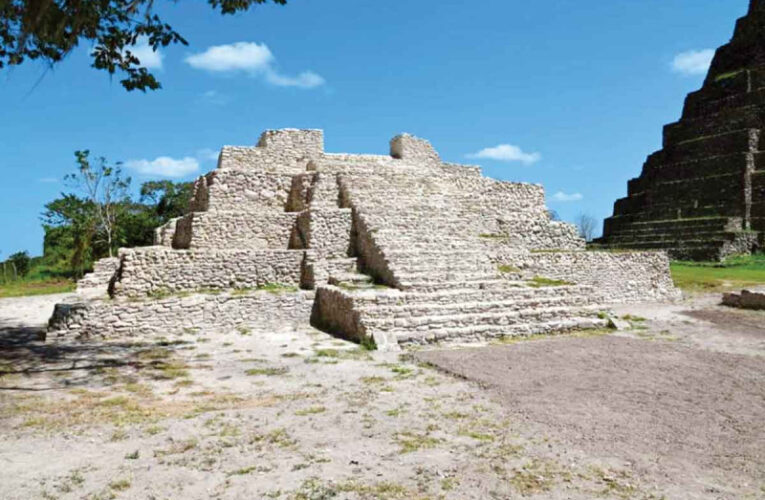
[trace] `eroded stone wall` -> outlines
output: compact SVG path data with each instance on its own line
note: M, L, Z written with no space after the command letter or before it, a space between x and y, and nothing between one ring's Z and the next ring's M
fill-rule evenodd
M341 209L311 208L300 213L297 220L296 228L293 234L290 248L311 248L316 255L322 258L340 258L349 257L351 250L351 238L352 220L351 209Z
M276 210L284 210L291 188L293 175L280 173L271 173L248 170L221 170L214 172L214 176L208 178L209 188L209 201L207 205L209 211L259 211L271 209Z
M305 252L293 250L171 250L159 246L133 249L123 249L120 253L120 278L113 290L115 296L137 297L169 293L190 292L202 289L238 289L255 288L275 283L299 287L301 278L301 266Z
M115 338L138 335L149 335L198 334L203 336L219 333L228 333L242 327L267 327L272 324L276 329L289 325L308 326L314 293L305 291L276 293L261 291L247 294L199 294L183 297L169 297L165 299L133 301L103 300L58 304L49 324L50 336L62 335Z
M669 270L669 260L666 254L659 252L627 252L581 251L577 252L550 252L510 253L494 255L496 264L517 267L527 279L537 276L592 286L592 299L596 302L605 303L619 303L661 301L678 299L680 294L673 284Z
M297 214L284 212L265 212L259 213L231 211L217 211L215 212L203 212L194 214L191 229L192 235L190 242L190 249L287 249L293 229L297 218Z

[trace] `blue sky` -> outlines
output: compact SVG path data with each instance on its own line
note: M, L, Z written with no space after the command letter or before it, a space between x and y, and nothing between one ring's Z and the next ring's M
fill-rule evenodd
M43 234L38 217L44 206L65 188L60 179L75 168L73 152L81 148L127 164L136 184L170 174L175 180L190 179L215 167L212 153L225 144L251 145L265 128L324 128L327 152L387 153L388 139L403 130L430 139L446 161L481 164L486 175L505 180L543 183L550 206L568 221L585 212L601 219L610 215L614 200L626 194L626 180L638 175L646 156L661 146L661 125L678 119L685 94L700 87L711 50L730 39L735 19L745 14L748 0L642 0L638 2L591 0L485 0L477 3L455 0L379 1L339 0L292 0L284 7L269 5L230 18L217 15L201 0L163 4L160 12L191 44L145 55L165 88L154 93L124 92L117 79L89 67L88 48L83 46L52 71L37 63L0 71L0 259L20 249L41 254Z

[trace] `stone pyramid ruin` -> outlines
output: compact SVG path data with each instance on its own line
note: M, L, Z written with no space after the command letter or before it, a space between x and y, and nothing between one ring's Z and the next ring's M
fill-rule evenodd
M598 242L607 246L638 249L665 249L673 258L696 260L720 260L732 254L747 253L763 245L765 230L765 161L762 132L765 127L765 0L751 0L748 15L738 20L732 40L717 50L702 89L687 95L681 119L664 127L663 149L649 156L639 177L628 181L628 196L615 201L613 216L605 220L603 238Z
M308 324L351 340L374 343L383 350L438 341L465 341L604 326L603 303L676 298L665 254L654 252L589 252L573 225L551 220L540 185L506 182L483 177L478 167L444 163L429 142L404 134L391 139L389 155L325 154L322 131L289 129L264 132L256 147L223 147L217 169L196 180L189 213L157 229L155 246L120 250L118 258L99 261L93 274L84 277L78 299L57 306L48 328L57 335L120 337L135 335L209 334L247 328Z

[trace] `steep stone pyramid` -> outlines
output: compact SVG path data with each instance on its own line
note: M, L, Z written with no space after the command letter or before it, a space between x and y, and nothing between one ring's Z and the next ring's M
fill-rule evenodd
M752 0L747 15L738 20L732 41L717 50L702 89L688 95L680 121L664 126L663 149L649 156L639 177L628 181L628 196L615 201L613 216L605 220L603 238L598 242L608 246L638 249L666 249L673 258L697 260L720 260L732 254L747 253L762 245L765 228L765 161L762 132L765 127L765 0Z
M286 130L265 131L256 147L223 147L217 169L196 180L189 213L157 229L155 246L120 250L118 258L98 261L92 274L81 281L79 299L57 306L49 328L58 335L120 337L138 335L208 335L261 327L275 332L286 326L310 325L361 342L373 341L382 350L443 340L463 341L604 326L601 303L675 298L666 255L656 252L589 252L572 225L550 219L540 185L497 181L483 176L478 167L444 163L429 142L404 134L391 140L389 155L326 154L321 130Z

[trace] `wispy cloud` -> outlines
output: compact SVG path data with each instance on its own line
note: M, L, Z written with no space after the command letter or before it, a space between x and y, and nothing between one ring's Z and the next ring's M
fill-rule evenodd
M677 73L685 75L701 75L706 74L716 51L709 49L703 50L693 50L677 54L674 58L672 64L672 70Z
M205 148L198 150L196 155L199 160L206 161L217 161L219 156L219 150L215 150L208 148Z
M145 38L141 38L136 45L127 47L127 50L140 60L141 65L150 69L161 69L163 64L163 55L160 50L154 51L152 47L148 44L148 40Z
M160 156L153 160L142 159L126 161L125 166L130 169L141 175L174 178L184 177L199 170L199 163L197 159L192 157L187 157L176 159L165 156Z
M224 105L230 102L230 98L226 95L222 94L215 90L208 90L201 94L200 99L203 102L215 105Z
M237 42L232 44L214 46L208 47L205 51L187 56L185 62L194 68L216 73L231 73L242 72L254 76L260 77L272 85L285 87L314 88L322 85L326 82L323 77L311 71L305 71L296 76L283 75L275 67L275 57L266 44L260 44L252 42Z
M571 202L580 201L583 199L583 195L580 193L566 193L562 191L557 191L552 197L553 201L564 202Z
M519 162L528 165L538 162L541 158L541 154L536 152L532 153L527 153L517 146L509 144L501 144L494 147L485 148L475 153L466 155L467 158L476 159L488 159L507 162Z

